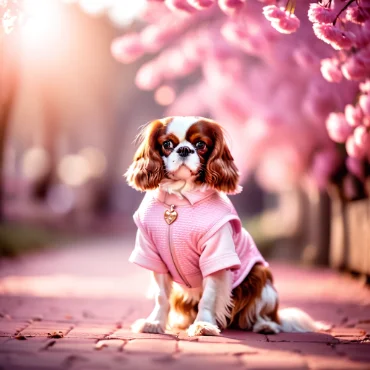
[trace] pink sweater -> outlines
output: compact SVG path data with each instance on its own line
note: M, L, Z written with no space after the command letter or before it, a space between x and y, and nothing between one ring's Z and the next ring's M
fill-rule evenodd
M194 288L202 285L202 278L223 269L231 269L233 273L233 288L239 285L248 274L255 263L267 264L255 245L251 236L242 226L241 222L232 204L227 196L212 190L201 193L201 197L192 204L187 202L174 207L178 214L177 219L169 226L164 219L164 212L171 207L160 200L159 191L147 192L141 204L133 216L138 229L135 247L130 257L130 261L152 271L160 273L169 273L175 282Z

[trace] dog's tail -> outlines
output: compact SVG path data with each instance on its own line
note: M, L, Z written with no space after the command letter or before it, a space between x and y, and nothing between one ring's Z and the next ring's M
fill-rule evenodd
M309 332L326 331L330 329L330 325L328 325L322 322L315 321L313 318L303 311L297 308L286 308L278 311L278 315L280 322L280 328L282 332Z

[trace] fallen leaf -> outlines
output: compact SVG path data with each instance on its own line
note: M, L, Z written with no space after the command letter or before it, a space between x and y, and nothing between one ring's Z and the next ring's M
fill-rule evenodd
M18 340L27 340L27 339L24 335L20 334L17 334L14 338Z
M49 333L48 334L48 338L52 338L59 339L64 337L64 335L62 331L57 332Z

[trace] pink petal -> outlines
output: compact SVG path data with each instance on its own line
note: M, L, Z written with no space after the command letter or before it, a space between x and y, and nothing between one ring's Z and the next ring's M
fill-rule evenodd
M345 118L343 113L330 113L326 121L326 127L330 138L334 141L338 143L344 143L351 134L353 129L348 124Z
M321 60L321 67L320 69L323 76L326 80L330 82L334 82L338 83L342 80L343 76L341 69L340 69L338 60L329 58Z
M294 32L299 28L300 24L300 20L293 14L289 15L291 16L285 16L287 17L282 19L276 20L271 21L271 26L281 33L288 34L290 34Z
M145 50L142 44L141 44L139 35L135 33L132 33L116 39L112 41L111 48L111 53L119 62L124 63L130 63L136 60L143 55Z
M355 127L359 126L362 122L363 118L363 113L360 107L356 106L356 107L348 103L345 107L345 116L346 120L350 126Z
M370 95L361 95L358 103L362 110L365 115L370 116Z
M353 136L350 136L347 140L345 145L347 153L350 157L356 158L358 159L362 159L365 157L366 153L364 149L362 147L358 146L356 142L355 141Z
M280 8L275 5L271 5L263 7L263 14L267 20L271 21L285 18L286 17L285 8L282 7Z
M195 8L199 10L202 10L211 7L215 2L215 0L187 0L190 5Z
M335 13L333 9L330 9L318 4L310 3L310 8L308 12L308 16L309 20L313 23L317 22L320 23L324 23L329 24L333 22L336 16L336 11Z

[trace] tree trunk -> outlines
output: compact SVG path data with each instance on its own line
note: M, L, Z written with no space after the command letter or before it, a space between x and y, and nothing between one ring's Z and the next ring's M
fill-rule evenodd
M12 111L16 101L17 89L18 91L19 75L18 60L15 51L15 45L17 45L17 32L13 31L14 32L10 35L0 37L0 222L4 221L4 166L5 142Z

